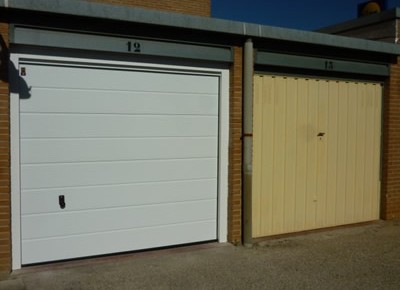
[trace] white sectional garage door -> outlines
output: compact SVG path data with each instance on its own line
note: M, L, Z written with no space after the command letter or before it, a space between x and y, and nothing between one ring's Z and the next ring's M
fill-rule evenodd
M174 71L144 70L137 69L26 63L19 66L30 93L21 93L20 106L21 212L22 264L26 264L203 241L217 239L218 104L219 76Z

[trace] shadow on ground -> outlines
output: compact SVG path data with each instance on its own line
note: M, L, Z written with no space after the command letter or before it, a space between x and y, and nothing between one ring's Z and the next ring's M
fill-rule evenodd
M326 231L293 237L260 242L251 248L237 247L230 245L211 245L171 251L157 251L144 254L136 254L97 261L90 261L26 269L12 274L9 281L0 282L0 289L44 289L161 289L364 289L400 289L400 222L379 222L373 224Z

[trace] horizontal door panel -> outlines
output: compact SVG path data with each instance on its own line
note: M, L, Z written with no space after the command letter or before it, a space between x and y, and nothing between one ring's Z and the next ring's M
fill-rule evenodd
M22 113L20 119L20 132L21 138L62 138L85 137L167 137L171 136L175 137L192 136L217 136L218 132L218 124L216 116L209 116L205 117L195 116L141 116L119 115L110 115L92 114L88 115L66 114L42 114Z
M197 158L217 158L218 141L216 137L203 137L199 138L112 138L106 139L102 138L80 139L25 139L21 140L21 164L32 163L78 162L83 161L113 161L136 160L143 160Z
M156 204L183 202L211 199L216 199L217 193L217 179L206 179L202 180L193 180L170 182L163 182L120 185L77 187L50 189L22 190L21 211L22 215L31 214L66 212L93 209L101 209ZM63 210L60 208L58 199L59 195L64 195L66 206Z
M141 182L164 181L217 178L217 162L214 157L209 159L205 159L146 161L112 162L67 163L57 164L21 165L21 185L22 189L31 189L59 187L97 185L120 184L136 183Z
M75 235L91 233L111 231L160 226L171 224L195 222L199 221L212 220L216 221L216 199L210 200L203 200L191 202L183 202L164 204L158 204L141 206L112 208L95 210L84 210L72 212L29 215L23 215L21 220L22 228L22 240L29 239Z
M218 91L213 94L176 93L154 92L118 91L94 90L83 90L62 88L58 89L50 88L52 89L37 88L33 87L30 92L32 96L28 99L21 99L20 106L20 112L64 113L85 113L128 114L181 114L212 115L216 116L218 113Z
M212 220L193 223L176 224L151 228L143 228L112 232L101 232L101 233L36 240L28 240L22 241L22 264L38 263L47 261L67 259L120 252L152 248L211 240L216 240L216 222Z
M218 77L192 74L167 73L163 72L139 70L106 69L77 67L36 65L26 65L26 74L23 78L30 86L34 87L55 88L64 88L87 89L118 91L117 90L159 92L175 92L182 93L193 92L206 94L218 92Z

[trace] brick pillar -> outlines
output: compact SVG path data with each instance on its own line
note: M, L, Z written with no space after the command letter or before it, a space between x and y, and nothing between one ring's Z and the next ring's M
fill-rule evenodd
M11 236L10 201L10 124L9 120L10 116L9 103L8 67L9 56L8 53L8 23L0 23L0 40L1 44L0 59L0 272L9 272L11 269Z
M230 71L230 129L229 152L229 189L228 212L228 241L236 244L241 243L242 233L242 149L242 142L241 138L242 134L242 68L243 64L242 47L234 47L234 61Z
M387 81L384 96L384 103L383 120L384 124L383 131L383 156L382 187L381 210L381 219L400 219L400 58L398 58L398 64L391 66L390 79Z

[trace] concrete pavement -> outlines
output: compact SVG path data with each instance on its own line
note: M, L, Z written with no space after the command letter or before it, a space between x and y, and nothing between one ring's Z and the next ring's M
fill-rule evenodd
M96 259L78 261L25 268L12 274L7 280L0 282L0 289L54 290L59 289L221 289L383 289L400 289L400 222L388 222L380 221L372 224L323 231L260 242L252 248L238 247L228 244L210 244L166 250L155 251Z

